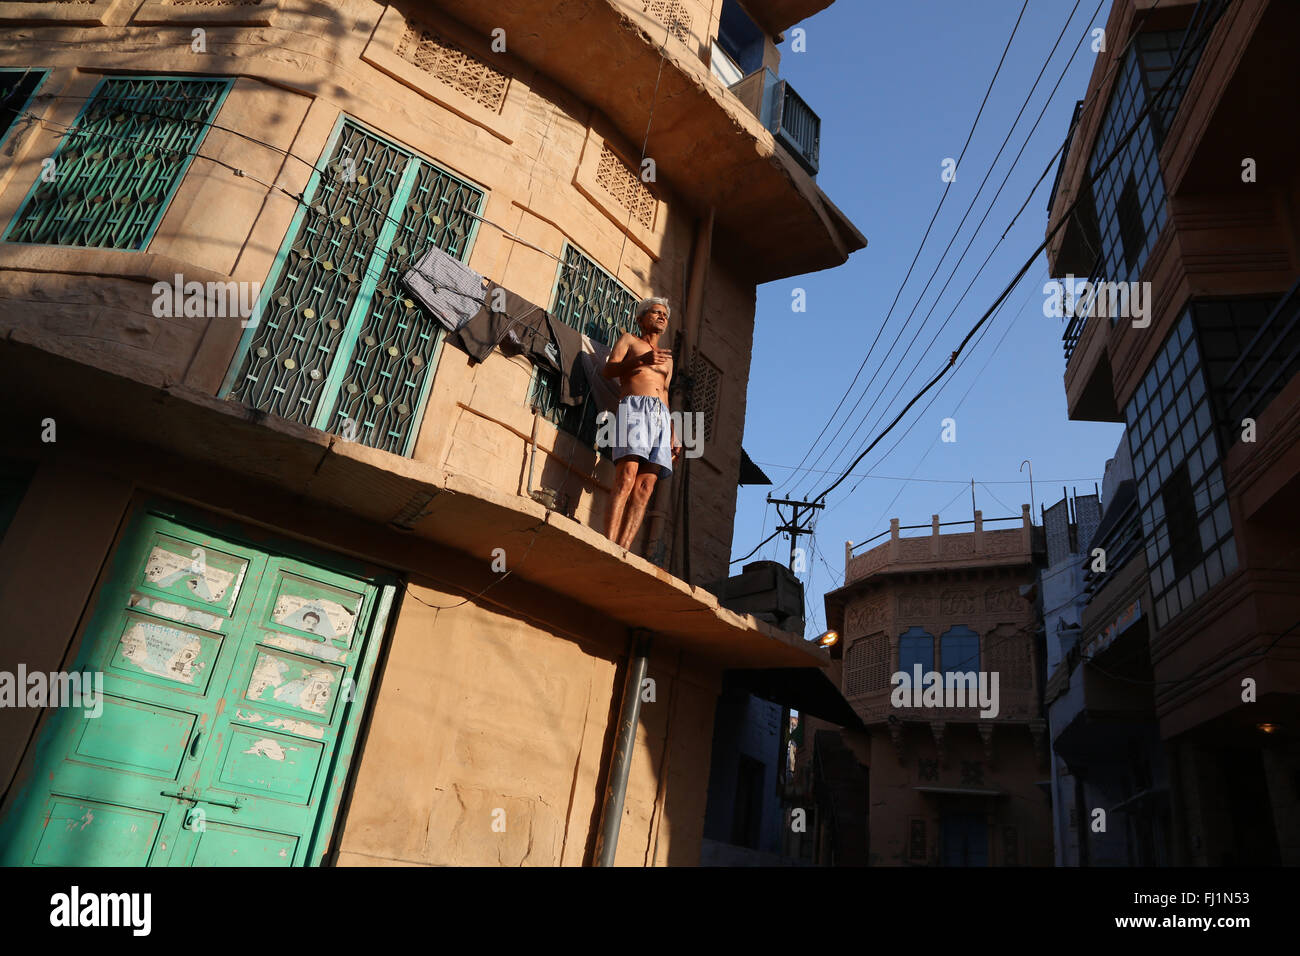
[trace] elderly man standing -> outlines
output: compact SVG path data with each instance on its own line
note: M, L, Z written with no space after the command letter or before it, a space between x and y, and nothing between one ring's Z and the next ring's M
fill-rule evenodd
M621 386L614 443L615 479L607 515L606 535L621 547L629 550L640 528L658 477L671 475L674 461L682 452L668 410L668 386L674 371L671 352L658 346L671 316L667 298L646 298L637 304L634 315L641 334L623 333L612 350L603 371L604 378L620 380Z

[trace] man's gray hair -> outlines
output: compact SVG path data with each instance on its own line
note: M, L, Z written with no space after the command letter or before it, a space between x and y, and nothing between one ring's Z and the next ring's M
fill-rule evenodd
M666 311L668 318L671 318L671 308L668 299L663 297L650 297L644 299L637 303L634 312L634 320L638 320L655 305L662 305Z

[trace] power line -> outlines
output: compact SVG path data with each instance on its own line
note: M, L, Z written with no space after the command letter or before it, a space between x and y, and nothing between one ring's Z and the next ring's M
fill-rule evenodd
M881 324L858 370L823 428L800 462L801 467L813 451L856 384L867 364L883 329L903 292L941 210L953 182L949 181L946 185L906 274L898 289L885 319ZM1028 5L1029 0L1025 0L1012 31L1002 52L993 76L990 80L965 142L957 158L958 167L972 139L993 87L1000 72Z
M921 478L864 473L850 476L863 479L886 480L906 482L949 484L969 485L970 479L955 479ZM1036 483L1049 484L1063 483L1074 484L1098 480L1096 476L1069 478L1036 478ZM755 460L755 464L765 467L794 470L796 466ZM979 483L990 484L1022 485L1026 483L1024 479L1017 480L992 480ZM837 474L838 472L826 469L814 469L812 473L823 474Z
M967 256L975 241L1018 165L1035 132L1045 116L1057 92L1069 71L1071 65L1089 34L1085 31L1075 48L1066 61L1052 89L1047 96L1039 113L988 205L944 283L908 344L899 357L894 370L889 375L879 374L874 379L886 384L895 377L897 372L905 362L922 329L928 324L934 312ZM1077 0L1074 8L1061 30L1054 45L997 152L972 200L917 300L881 364L881 369L916 312L934 280L942 264L994 170L1001 155L1019 123L1061 40L1068 28L1078 4ZM880 404L880 414L867 431L868 435L878 425L888 408L891 407L919 367L920 358L928 350L933 348L974 286L974 278L981 276L994 255L1023 213L1045 177L1045 172L1035 187L1018 210L977 269L974 277L953 306L926 348L922 350L917 361L907 375L900 378L898 387L888 401ZM854 438L851 432L832 459L836 460ZM864 389L853 409L855 411L870 391L869 387ZM1101 6L1100 2L1093 14L1094 19ZM847 417L841 427L849 421ZM885 387L882 383L881 395Z
M953 410L954 414L958 411L985 371L994 356L998 354L1002 344L1033 298L1032 289L1031 294L1022 306L1020 311L1007 327L998 343L993 348L981 369L972 379L966 391ZM922 420L934 403L947 387L949 383L956 380L956 375L978 348L992 325L991 323L981 334L971 351L962 357L952 379L945 383L934 394L926 406L918 416L917 421ZM877 465L883 463L906 438L913 428L908 427L878 461ZM917 463L914 471L919 469L937 443L939 437L936 433L922 458ZM887 516L888 512L901 495L903 489L900 487L894 498L877 521L877 525ZM828 511L851 499L861 483L861 478L840 502Z
M1081 0L1075 0L1075 4L1061 29L1051 50L1044 61L1033 84L1024 99L1015 117L977 189L943 251L937 259L935 266L890 346L880 364L881 371L906 329L910 325L948 254L975 206L1008 143L1030 103L1033 95L1046 72L1057 49L1076 13ZM1019 152L1004 176L1002 182L979 223L975 229L935 300L900 357L897 366L901 366L920 332L928 322L936 307L952 280L992 210L1020 160L1025 148L1049 107L1054 96L1088 34L1086 31L1081 37L1079 43L1069 56L1053 89L1049 94L1036 120ZM813 464L819 463L839 435L870 392L873 381L889 382L890 376L877 374L867 384L828 442L826 447ZM1015 223L1020 213L1011 222L985 260L984 266ZM853 439L852 431L840 449L832 455L831 461L835 461ZM935 336L935 340L953 316L957 307L955 306L943 326ZM892 397L882 408L882 414L894 400ZM1093 16L1099 11L1104 0L1100 0ZM888 314L881 326L881 331L890 318ZM899 390L904 386L901 382ZM966 292L970 289L968 285Z
M1090 174L1085 170L1085 180L1084 185L1090 185L1096 175L1103 171L1113 161L1123 148L1127 142L1134 134L1142 122L1152 110L1154 106L1168 90L1173 79L1177 76L1181 74L1186 64L1186 59L1191 53L1192 47L1187 47L1184 43L1184 47L1180 47L1180 54L1161 87L1152 95L1146 107L1142 110L1134 121L1133 125L1124 136L1114 152L1109 156L1096 173ZM1111 76L1120 66L1124 61L1130 49L1136 40L1139 31L1135 28L1131 33L1123 48L1114 58L1108 67L1106 73L1094 89L1085 98L1082 102L1082 110L1086 110L1094 101L1098 96L1109 80ZM1058 157L1062 155L1066 145L1066 140L1063 140L1061 144L1053 155L1049 160L1047 166L1019 211L1016 213L1016 219L1025 207L1038 187L1056 162ZM1046 241L1034 253L1035 257L1042 251L1059 230L1065 222L1069 221L1070 217L1073 216L1079 202L1077 197L1075 202L1070 204L1063 214L1061 220L1054 229L1050 232ZM1160 4L1161 0L1155 0L1151 7L1142 14L1142 23L1153 13ZM1203 30L1197 33L1203 32L1207 33L1213 26L1214 22L1209 22L1202 24ZM965 343L969 338L969 334L959 347L958 352L964 347ZM995 303L995 309L1001 298ZM931 386L927 385L923 392ZM988 318L988 313L986 313L984 318ZM857 461L860 461L862 456L858 457ZM856 460L850 469L856 465ZM891 423L890 428L892 428L894 423ZM954 353L954 357L958 354L959 353ZM1008 226L1008 231L1012 226ZM985 320L981 318L981 323ZM918 365L913 367L919 367L919 360ZM910 380L911 372L908 377ZM1014 224L1015 218L1011 224ZM836 411L838 411L838 405Z
M1039 255L1062 229L1083 199L1082 193L1077 196L992 305L971 328L943 367L907 404L890 423L849 466L846 471L813 500L821 500L846 479L848 474L898 423L902 418L946 373L954 364L967 345L1021 281ZM1096 169L1084 172L1084 185L1089 185L1115 161L1171 86L1173 79L1180 74L1197 42L1185 49L1158 90L1152 95L1108 156ZM1213 21L1207 21L1202 30L1213 28ZM1057 153L1063 152L1064 142Z

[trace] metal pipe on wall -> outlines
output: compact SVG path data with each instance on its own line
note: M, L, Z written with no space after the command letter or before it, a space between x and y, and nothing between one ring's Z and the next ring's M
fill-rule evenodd
M617 730L614 742L594 857L594 865L600 867L613 867L622 818L635 742L641 702L641 686L647 673L652 636L650 631L639 629L629 629L628 652L628 665L619 709Z

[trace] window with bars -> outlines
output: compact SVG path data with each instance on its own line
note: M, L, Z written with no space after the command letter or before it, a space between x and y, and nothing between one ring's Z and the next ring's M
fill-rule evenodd
M0 73L0 146L4 143L10 132L28 106L36 90L47 75L47 70L19 69L2 69Z
M232 84L230 79L137 77L103 79L54 153L50 181L37 180L3 238L8 242L132 250L144 250Z
M622 333L636 331L632 313L638 300L629 289L573 245L565 243L549 314L592 339L612 348ZM588 395L580 405L568 406L559 403L559 374L535 367L527 401L559 428L572 434L594 447L597 433L597 408Z
M1190 306L1171 332L1124 410L1136 481L1140 521L1158 627L1166 624L1237 568L1237 557L1205 369Z
M263 294L259 321L247 331L226 386L228 396L257 408L400 455L411 454L443 337L441 324L402 288L400 278L432 245L463 261L468 257L486 192L439 166L347 120L337 128L321 169L314 174Z

